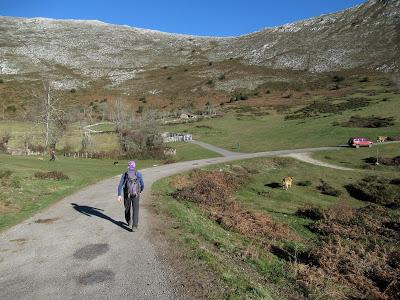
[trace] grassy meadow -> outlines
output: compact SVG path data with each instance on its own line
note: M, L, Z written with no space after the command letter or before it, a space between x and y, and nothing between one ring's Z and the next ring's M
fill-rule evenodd
M0 231L13 225L25 219L54 202L88 185L121 173L125 170L127 161L125 160L120 160L118 165L113 164L114 160L106 159L76 159L60 157L54 162L50 162L48 157L44 157L42 161L35 157L15 156L0 154ZM192 144L180 142L171 144L171 146L177 149L177 156L172 160L177 161L193 160L220 156L213 152ZM68 176L68 180L39 179L34 176L34 172L42 172L59 171ZM140 160L136 162L140 169L151 166L155 164L162 164L169 161L151 160Z
M223 164L207 168L208 171L216 170L239 174L245 169L250 180L230 194L234 202L223 207L222 217L218 217L218 207L189 200L183 200L172 196L176 191L184 190L185 186L190 185L190 173L160 180L153 186L156 196L154 201L157 213L165 216L173 230L166 229L168 237L181 249L185 249L187 261L196 261L203 268L216 275L225 289L215 299L221 298L230 299L278 299L291 297L298 298L312 298L335 299L334 292L343 289L348 289L332 279L317 287L301 283L303 279L299 277L302 269L308 267L301 259L301 255L312 249L317 249L325 238L310 228L316 221L298 214L299 209L312 206L322 210L345 212L366 206L368 202L358 200L349 195L345 187L349 183L354 183L369 175L385 176L389 178L398 178L398 171L390 168L380 170L344 171L315 166L287 158L262 158L235 162L231 165ZM289 175L294 177L294 185L287 191L283 190L280 185L282 178ZM265 236L256 234L264 229L260 224L264 217L273 220L265 225L272 233ZM320 188L324 181L335 193L331 195L324 194ZM274 236L274 230L278 235L282 225L288 230L282 237ZM328 155L346 156L345 152L335 151ZM400 211L395 209L391 213L400 217ZM238 204L241 210L230 212ZM294 249L294 256L285 249ZM283 258L287 251L290 259ZM257 229L250 230L255 223ZM195 178L200 178L196 172ZM245 224L251 227L246 229ZM359 293L355 290L350 292Z
M346 143L350 136L364 136L376 141L377 135L393 136L400 135L400 125L397 112L400 107L400 94L396 92L391 92L369 85L367 89L355 92L349 96L331 99L332 103L344 101L346 99L362 98L370 102L367 106L344 110L338 114L326 113L319 113L314 116L291 120L286 120L284 118L302 107L288 108L283 112L278 112L267 107L253 108L246 105L246 101L241 101L238 105L230 108L224 117L204 120L199 122L165 126L165 131L180 132L188 132L193 134L194 138L232 151L253 152L272 150L341 145ZM357 115L363 117L375 116L380 117L394 117L394 126L376 128L366 128L344 127L338 124L348 121L350 117Z
M372 167L371 164L366 162L366 159L370 158L383 157L389 157L391 158L400 155L400 143L382 144L376 143L373 147L369 148L368 147L354 148L345 148L338 151L324 151L316 152L312 154L313 157L319 160L349 168L365 168L369 166ZM383 171L399 171L398 167L378 166L374 166L375 169Z

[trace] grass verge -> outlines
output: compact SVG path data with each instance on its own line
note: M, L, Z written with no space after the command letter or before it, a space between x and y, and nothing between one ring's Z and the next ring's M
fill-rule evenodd
M29 217L60 199L84 187L106 178L122 173L126 167L126 161L120 161L119 165L114 165L112 160L70 159L61 157L54 162L46 160L40 160L36 157L20 157L0 154L0 231L10 227ZM159 162L147 160L148 161L137 161L138 168L141 169L152 165ZM38 176L38 174L50 175L55 174L60 174L57 176Z
M202 261L211 273L217 276L224 284L223 299L306 298L323 298L332 299L337 296L350 295L361 295L358 289L369 288L368 293L380 292L374 284L375 277L363 278L362 265L348 266L350 272L355 272L358 281L350 286L341 278L340 259L344 259L338 251L340 245L345 253L355 246L361 247L365 240L372 244L378 242L380 247L392 246L392 240L382 237L377 227L373 239L357 238L357 232L352 236L352 229L362 231L364 226L378 226L380 219L375 223L369 223L370 213L375 214L375 209L358 210L369 203L351 197L345 187L350 182L356 183L368 174L364 172L357 172L330 170L289 159L256 159L237 162L233 165L219 165L207 168L240 175L244 169L250 181L229 193L233 202L218 204L218 210L212 205L208 205L207 199L215 199L224 192L223 185L218 184L212 189L223 188L215 194L211 191L207 191L208 185L201 183L201 173L180 175L158 181L154 186L157 196L154 204L158 213L172 220L173 243L182 251L187 251L191 260ZM254 225L263 218L270 218L277 223L287 227L291 233L283 237L267 230L265 235L258 235L259 231L253 231ZM338 228L334 226L341 226L348 237L347 243L354 242L348 246L334 236L320 234L324 230ZM289 175L295 178L295 185L287 191L282 190L280 183L281 179ZM322 182L340 192L332 196L322 193L320 187ZM186 197L193 196L190 200L172 197L178 190L185 191L185 186L198 185L187 190ZM389 216L382 217L382 224L393 224L389 220L399 214L398 210L389 210ZM239 207L244 218L240 221L229 213L234 207L236 212ZM354 227L352 222L361 217L366 221ZM208 176L214 176L215 182L224 182L220 177L211 172ZM388 177L393 178L398 174L393 171L385 173ZM317 256L318 267L313 265L313 255ZM351 260L352 264L357 264L358 259L355 255ZM366 248L365 255L376 255ZM305 217L310 210L313 218ZM380 266L385 271L385 259ZM248 224L253 223L245 229L242 224ZM331 277L326 275L325 271L332 273ZM323 222L314 220L324 218ZM343 217L348 212L348 219ZM208 194L211 198L203 198Z

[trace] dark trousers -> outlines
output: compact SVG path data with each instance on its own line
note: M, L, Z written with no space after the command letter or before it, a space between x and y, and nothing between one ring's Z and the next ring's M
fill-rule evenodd
M133 225L136 226L138 225L139 211L139 196L135 197L128 197L126 194L124 198L125 214L125 218L128 225L129 226ZM132 221L134 223L129 223Z

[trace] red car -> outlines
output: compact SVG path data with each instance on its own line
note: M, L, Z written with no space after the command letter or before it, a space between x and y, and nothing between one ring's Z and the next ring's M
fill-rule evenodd
M358 148L361 147L372 147L373 143L372 141L367 138L359 137L353 137L349 139L348 144L350 146Z

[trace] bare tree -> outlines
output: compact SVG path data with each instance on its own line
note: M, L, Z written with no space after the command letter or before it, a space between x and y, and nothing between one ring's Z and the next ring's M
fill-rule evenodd
M36 126L41 126L43 129L44 140L45 142L45 147L48 148L49 146L54 147L60 138L65 132L66 126L64 118L66 114L60 107L60 98L56 96L55 92L51 88L51 83L43 83L43 90L38 93L34 93L34 97L36 100L37 104L34 108L36 111L35 118Z
M126 102L126 101L121 98L119 98L112 102L111 103L109 109L110 116L110 120L115 123L117 132L118 132L125 128L130 127L132 120L133 122L133 117Z
M119 131L119 140L121 148L128 156L137 157L162 157L164 148L163 140L160 133L160 123L161 119L156 111L147 111L146 113L128 123L129 126L125 127Z
M400 90L400 74L399 72L395 72L392 77L393 82L395 83L398 90Z
M208 115L212 115L214 114L214 110L213 105L210 101L208 101L205 106L206 110L206 112Z

